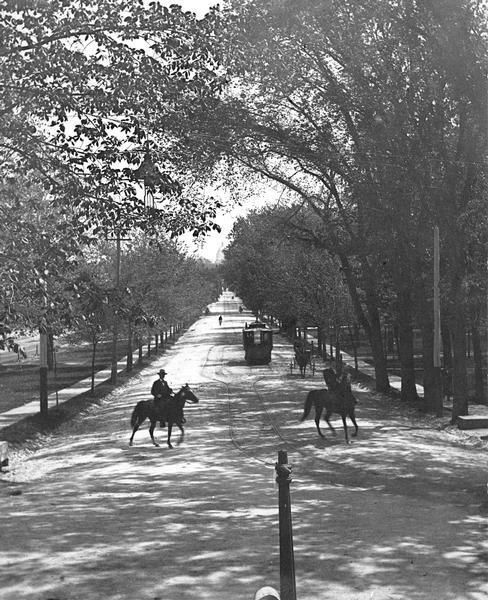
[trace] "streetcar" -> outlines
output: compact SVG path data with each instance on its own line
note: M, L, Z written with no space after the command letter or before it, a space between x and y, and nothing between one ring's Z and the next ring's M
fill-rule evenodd
M271 360L271 353L273 345L273 331L264 323L257 321L245 326L243 330L243 345L245 352L245 359L248 364L268 364Z

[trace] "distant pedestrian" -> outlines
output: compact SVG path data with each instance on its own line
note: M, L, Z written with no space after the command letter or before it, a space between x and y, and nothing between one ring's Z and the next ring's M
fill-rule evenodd
M221 314L218 319L219 323L219 326L223 325L222 324L223 318Z

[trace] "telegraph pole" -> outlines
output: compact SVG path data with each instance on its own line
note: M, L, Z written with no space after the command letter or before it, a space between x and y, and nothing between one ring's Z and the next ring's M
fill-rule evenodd
M43 286L43 301L44 315L41 321L39 330L40 336L40 341L39 345L40 349L40 369L39 371L40 377L39 381L40 385L39 389L40 393L40 414L46 416L48 413L48 360L47 356L48 352L47 307L47 283L44 278L44 281L40 280ZM44 277L47 275L44 272Z
M442 380L440 355L441 341L440 295L439 285L440 281L440 253L439 230L438 226L434 226L434 280L433 293L434 315L434 329L433 352L433 359L435 383L434 390L433 407L437 416L442 416L443 412L443 403Z
M48 350L47 337L47 333L44 324L40 329L40 405L40 411L41 415L47 415L48 411L48 367L47 354Z
M118 326L119 318L117 305L114 307L113 322L112 356L111 359L111 376L110 381L114 386L117 382L118 360L117 346L118 340ZM116 238L116 288L115 286L117 297L120 287L120 272L121 250L121 240L120 233L118 230ZM118 296L116 300L118 303Z

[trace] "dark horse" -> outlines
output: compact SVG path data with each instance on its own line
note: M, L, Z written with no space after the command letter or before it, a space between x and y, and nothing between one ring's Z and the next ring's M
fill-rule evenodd
M297 340L294 345L295 361L299 368L301 375L304 379L306 370L307 364L309 364L311 360L311 354L310 350L306 350L304 345Z
M295 351L295 360L299 367L300 371L301 377L305 377L306 368L309 363L311 359L310 355L310 351L301 351Z
M355 405L358 403L352 392L349 378L344 374L338 380L333 369L326 369L323 373L324 377L329 389L312 390L308 393L304 407L304 412L301 419L302 422L307 418L313 405L315 409L315 422L318 433L321 437L325 437L320 429L319 422L322 413L325 407L326 412L324 417L332 432L335 434L335 430L329 420L330 416L335 413L340 415L342 419L345 435L346 443L349 443L348 430L346 421L346 417L349 417L355 427L355 432L352 436L356 436L358 432L358 426L355 419Z
M153 399L145 401L139 401L133 411L131 418L131 425L133 429L129 444L132 447L134 435L146 418L150 420L151 424L149 430L150 435L154 445L160 447L154 438L154 430L158 421L168 423L168 430L167 443L170 449L173 447L170 441L173 425L176 424L181 432L181 441L184 436L184 431L183 424L186 422L184 417L183 410L184 406L187 401L191 403L198 403L199 399L191 390L186 383L176 394L168 399L165 406L161 407L156 406Z

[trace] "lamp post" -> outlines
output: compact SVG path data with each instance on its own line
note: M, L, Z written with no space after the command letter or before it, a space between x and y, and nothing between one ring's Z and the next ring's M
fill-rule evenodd
M111 368L111 374L110 381L114 386L117 382L118 362L117 344L118 346L118 333L119 317L117 308L115 307L113 317L113 330L112 345ZM120 231L117 231L116 238L116 293L118 297L119 287L120 289L120 270L121 248L121 240Z
M48 304L47 297L47 283L45 279L40 279L39 282L41 283L43 291L43 297L42 301L44 314L39 328L40 340L39 338L40 358L40 368L39 373L40 377L39 381L40 399L40 413L45 416L48 412L48 336L47 313L47 308ZM45 270L44 276L46 274L47 268Z
M144 148L144 157L139 167L134 172L134 179L137 181L142 181L144 196L144 207L154 210L155 206L154 193L157 185L163 181L163 175L153 161L149 146L149 141L146 141Z
M443 412L443 399L442 386L441 363L440 359L441 337L440 297L439 282L440 284L440 254L439 229L437 225L434 228L434 277L433 293L434 315L434 327L433 360L435 382L434 391L433 407L437 416L442 416Z

